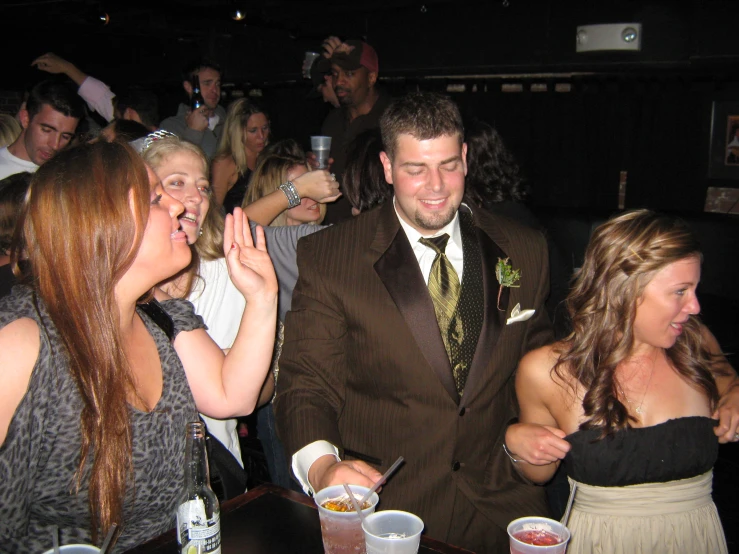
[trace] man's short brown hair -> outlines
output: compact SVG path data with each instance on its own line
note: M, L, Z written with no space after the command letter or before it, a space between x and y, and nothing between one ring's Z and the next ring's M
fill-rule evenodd
M392 101L380 119L380 127L384 149L391 161L394 156L398 136L402 134L408 134L419 140L425 140L437 138L443 136L457 136L461 145L463 141L464 133L462 118L456 103L447 96L436 93L422 92L408 94Z

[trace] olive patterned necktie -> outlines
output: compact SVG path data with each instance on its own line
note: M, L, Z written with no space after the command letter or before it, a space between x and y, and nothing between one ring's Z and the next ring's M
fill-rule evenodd
M436 256L432 264L429 278L428 287L435 311L441 334L448 356L452 361L452 351L456 345L450 344L450 340L460 341L458 323L455 315L458 301L460 297L461 287L457 273L445 254L445 250L449 237L448 233L437 237L419 239L419 242L432 249L436 252Z

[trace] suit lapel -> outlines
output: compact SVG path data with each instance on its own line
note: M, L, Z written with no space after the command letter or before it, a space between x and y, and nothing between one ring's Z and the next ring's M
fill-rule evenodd
M458 404L459 398L454 382L450 364L440 333L432 302L415 256L405 234L400 227L392 202L387 202L380 217L378 228L372 247L380 255L373 267L399 310L423 355L452 399Z
M495 229L482 229L479 225L477 216L475 217L477 238L481 250L485 317L468 377L461 405L466 405L478 390L479 382L484 375L494 353L495 347L506 322L510 290L508 287L503 287L498 310L498 296L499 286L495 273L495 267L499 258L504 258L508 257L501 247L508 248L508 242L502 233L498 233Z

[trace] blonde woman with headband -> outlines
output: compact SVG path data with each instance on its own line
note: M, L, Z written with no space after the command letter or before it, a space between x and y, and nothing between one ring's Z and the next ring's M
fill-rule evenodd
M574 504L568 525L572 533L568 554L669 552L675 554L712 554L728 552L723 530L711 497L712 471L720 443L739 441L738 379L712 335L696 317L701 309L695 292L700 279L702 257L697 242L685 223L676 218L640 209L617 216L596 229L586 251L585 260L566 303L574 331L564 340L528 353L521 361L516 375L516 390L520 406L520 423L509 426L503 446L516 470L536 483L548 482L562 461L571 484Z
M223 349L232 348L245 307L245 299L230 279L222 247L224 220L219 210L211 206L212 189L208 180L208 161L203 151L197 146L170 133L160 132L150 135L142 150L142 157L160 179L166 192L185 206L179 219L192 251L192 260L188 267L169 280L160 284L159 288L171 297L186 299L193 303L196 313L202 317L208 328L208 334ZM217 420L203 415L209 433L219 444L212 443L211 453L216 461L215 467L226 499L242 493L246 490L246 476L244 472L236 419ZM269 374L263 383L244 383L243 386L263 388L257 406L270 399L274 388L273 380Z

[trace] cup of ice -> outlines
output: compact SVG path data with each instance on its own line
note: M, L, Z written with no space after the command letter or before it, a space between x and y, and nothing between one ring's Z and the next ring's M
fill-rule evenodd
M424 527L423 521L415 515L408 512L393 510L386 510L371 514L364 519L362 526L365 538L367 554L416 554L419 549L421 533Z

